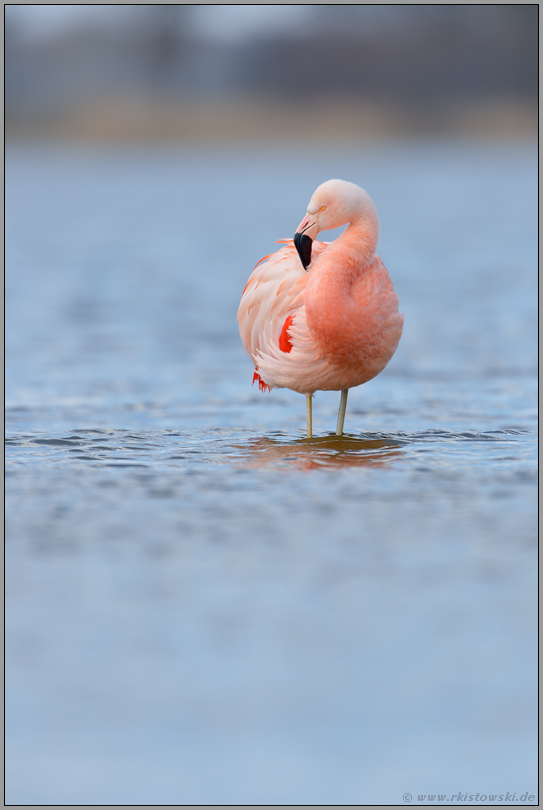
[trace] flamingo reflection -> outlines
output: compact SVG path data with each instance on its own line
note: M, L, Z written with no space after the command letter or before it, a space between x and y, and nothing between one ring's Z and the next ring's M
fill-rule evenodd
M358 437L346 435L339 436L332 434L310 440L306 439L287 441L264 437L252 441L242 446L237 446L246 467L262 467L287 464L302 470L336 467L367 466L377 468L385 468L401 455L402 442L389 437Z

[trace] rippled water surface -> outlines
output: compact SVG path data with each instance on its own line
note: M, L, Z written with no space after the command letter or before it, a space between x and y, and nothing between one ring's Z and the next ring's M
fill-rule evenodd
M150 150L10 147L6 165L7 259L7 802L17 804L398 804L404 794L536 792L535 666L536 662L536 149L531 145L424 143L341 149ZM380 254L389 270L405 313L405 332L396 355L381 376L350 393L344 438L333 436L339 394L318 392L314 402L315 440L305 440L305 398L285 390L263 395L251 387L252 367L240 343L234 316L242 289L254 264L295 228L316 185L334 175L363 184L374 198L381 220Z

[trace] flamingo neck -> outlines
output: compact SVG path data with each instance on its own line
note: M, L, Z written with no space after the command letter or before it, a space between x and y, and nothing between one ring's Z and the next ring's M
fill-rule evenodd
M371 265L375 256L379 232L379 224L377 218L369 220L368 219L360 220L354 219L339 238L332 243L329 248L338 258L342 265L345 266L344 261L354 272L355 277Z
M325 352L333 354L336 362L348 361L348 354L344 348L356 341L356 325L359 319L356 305L351 296L351 290L356 281L365 275L374 260L379 228L378 219L354 220L337 240L332 243L320 255L316 261L306 288L305 302L308 325L315 339Z
M354 218L340 237L330 244L320 258L314 269L324 283L329 284L349 287L373 262L377 245L379 233L379 222L377 216L370 218L358 219Z

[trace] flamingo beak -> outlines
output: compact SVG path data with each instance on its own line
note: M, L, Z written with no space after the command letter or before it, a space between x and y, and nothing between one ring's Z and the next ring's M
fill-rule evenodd
M317 225L316 221L311 221L311 217L306 216L300 224L294 236L294 243L305 271L311 262L311 257L313 237L317 235Z

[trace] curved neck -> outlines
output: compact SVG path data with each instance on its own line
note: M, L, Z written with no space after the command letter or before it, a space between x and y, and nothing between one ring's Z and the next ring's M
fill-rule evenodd
M376 215L374 217L354 218L340 237L330 244L326 250L327 258L336 253L341 254L341 264L344 269L351 268L355 277L364 271L374 260L379 234L379 221Z
M342 235L345 244L357 250L360 259L363 264L367 266L373 261L378 242L379 232L379 221L376 217L353 220Z
M374 262L379 230L379 223L377 217L367 217L353 220L341 236L329 245L318 257L306 287L305 304L308 325L315 339L325 353L333 350L339 359L341 340L345 341L352 329L356 330L359 317L358 307L351 297L351 291L356 281L362 277Z

